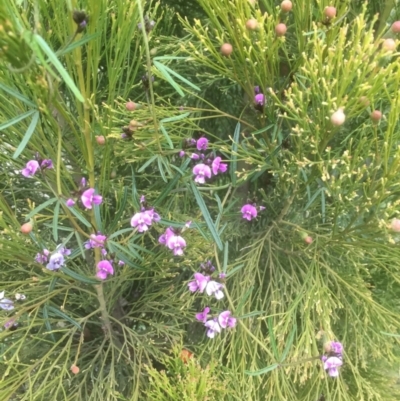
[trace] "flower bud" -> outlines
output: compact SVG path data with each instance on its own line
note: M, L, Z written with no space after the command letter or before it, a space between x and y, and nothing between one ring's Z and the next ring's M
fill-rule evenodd
M370 103L367 97L365 96L361 96L359 99L360 103L364 106L366 107L369 106Z
M331 121L334 126L341 126L345 121L345 115L343 112L343 108L339 108L336 112L333 113L331 117Z
M311 244L313 242L313 238L310 236L308 236L304 238L305 243L307 244Z
M28 223L23 224L20 229L23 234L26 235L27 235L32 231L33 227L31 223L30 222L26 222Z
M292 10L292 2L288 0L283 0L281 4L281 8L282 12L288 12Z
M327 19L331 19L335 17L337 12L336 8L332 6L329 6L324 9L324 15L325 15Z
M400 21L396 21L392 24L391 28L392 32L396 34L400 33Z
M226 57L230 56L233 51L233 49L232 45L228 43L224 43L221 47L220 50L223 56L227 56Z
M394 218L391 223L391 227L392 231L396 232L400 232L400 220L395 218Z
M332 350L332 348L331 341L329 341L325 343L323 347L324 347L324 351L329 354Z
M134 111L136 108L136 104L134 102L130 101L126 103L126 109L129 111Z
M377 110L374 110L370 115L371 119L375 122L377 122L382 118L382 114L381 111Z
M104 145L105 143L105 137L103 136L96 136L96 141L98 145Z
M74 364L73 364L70 369L71 371L74 375L78 374L80 370L79 367Z
M287 28L285 24L283 23L279 23L275 28L275 32L277 37L280 37L285 35L287 31Z
M382 49L389 52L389 51L391 52L395 50L396 48L396 43L393 39L389 38L390 39L385 39L382 44Z
M246 23L246 27L248 30L252 30L253 31L257 29L258 29L258 23L256 19L249 19Z

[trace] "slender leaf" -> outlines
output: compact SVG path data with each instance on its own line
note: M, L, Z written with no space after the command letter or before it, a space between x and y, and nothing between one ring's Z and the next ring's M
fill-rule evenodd
M208 227L212 236L214 239L219 249L221 250L223 249L223 245L221 240L215 227L213 221L211 217L204 201L198 189L194 183L195 182L191 181L191 187L195 197L198 205L202 213Z
M72 208L69 208L70 212L76 217L87 227L91 228L92 226L90 222L74 207L70 207Z
M36 127L39 120L39 112L35 111L32 118L31 122L21 142L13 155L13 158L16 159L22 152L25 148L29 141Z
M57 197L56 199L55 197L48 200L34 209L25 217L25 221L28 221L31 217L35 216L38 212L50 205L57 201Z
M47 304L44 304L42 308L42 313L44 320L45 325L48 333L53 341L55 342L55 338L53 333L52 332L52 328L49 321L48 308Z
M239 140L241 124L237 122L232 143L232 154L230 166L230 172L232 184L235 185L236 183L237 160L237 152Z
M27 112L17 116L12 119L7 121L4 123L0 125L0 131L5 129L28 117L38 111L36 110L31 110Z
M270 345L272 350L275 357L275 359L279 359L279 355L277 347L277 345L273 328L273 321L271 317L267 318L268 332L270 340Z
M257 371L248 371L246 370L244 371L247 375L252 376L258 376L262 374L267 373L273 370L274 370L279 367L279 364L276 363L264 368Z
M162 76L167 80L180 96L184 97L184 93L177 83L176 83L164 67L166 67L164 65L156 61L153 61L154 66L158 69Z
M282 363L286 358L286 357L288 354L289 350L293 343L294 339L294 337L297 327L298 326L294 325L292 330L290 334L284 350L281 356L280 362Z
M198 91L202 90L197 86L170 68L168 66L164 65L163 66L168 73L174 76L194 89Z
M69 322L75 326L79 329L82 330L81 325L73 319L58 309L50 305L49 307L48 305L48 311L49 313L59 317Z
M76 41L70 44L70 45L63 49L58 50L55 54L58 56L64 55L68 53L76 48L81 46L96 38L100 36L100 32L96 32L96 33L85 35L79 40Z
M157 159L157 155L155 155L153 156L142 165L137 171L140 173L144 171L151 163Z
M159 126L159 127L161 131L166 139L171 150L172 149L174 148L173 145L172 140L170 138L168 133L165 128L162 124L161 122Z
M87 284L99 284L100 282L99 280L92 278L87 277L80 274L70 269L65 266L63 266L60 270L68 276L82 283Z
M35 108L37 106L27 98L22 95L18 92L11 88L1 83L0 84L0 89L1 89L9 94L14 97L20 100L31 107Z
M58 222L60 207L60 202L57 202L55 208L54 207L54 212L52 226L53 237L55 242L58 242Z
M181 120L187 117L192 113L189 112L188 112L172 117L165 118L161 120L160 119L160 123L174 122L177 121Z

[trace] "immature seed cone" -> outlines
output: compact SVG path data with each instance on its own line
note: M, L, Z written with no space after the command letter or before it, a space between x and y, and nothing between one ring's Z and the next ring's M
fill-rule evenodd
M287 28L285 24L281 23L275 27L276 36L281 37L285 35L287 31Z
M134 102L130 101L126 103L126 109L129 111L134 111L136 108L136 104Z
M102 145L106 144L105 143L105 137L103 136L96 136L96 140L97 144Z
M79 367L74 364L70 367L71 372L76 375L77 374L78 374L80 370Z
M360 103L364 106L366 107L369 106L370 103L367 97L365 96L361 96L359 99Z
M228 43L224 43L221 47L220 50L223 56L227 56L226 57L230 56L233 51L233 49L232 45Z
M396 34L400 33L400 21L396 21L392 24L391 28L392 32Z
M310 236L308 236L304 238L305 243L307 244L311 244L313 242L313 238Z
M391 227L392 231L396 232L400 232L400 220L395 218L394 218L391 223Z
M20 229L21 231L24 235L28 235L32 230L33 229L33 225L29 222L27 222L22 225Z
M336 8L332 6L329 6L324 9L324 15L329 19L331 19L335 17L337 12Z
M248 30L252 30L253 31L257 29L258 28L258 24L257 20L253 19L249 19L246 23L246 27Z
M342 108L340 108L335 112L333 113L331 117L331 121L334 126L340 126L345 122L345 118L346 118Z
M284 12L288 12L292 10L292 2L288 0L284 0L283 2L282 0L281 6L281 10Z
M382 46L383 50L392 52L393 51L396 49L396 43L393 39L389 38L390 39L385 39L382 44Z
M371 119L375 122L377 122L382 118L382 114L381 111L377 110L374 110L370 115Z

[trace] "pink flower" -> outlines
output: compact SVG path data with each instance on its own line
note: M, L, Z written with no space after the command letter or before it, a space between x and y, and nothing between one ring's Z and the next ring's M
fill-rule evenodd
M215 336L215 334L217 334L221 332L221 328L219 324L216 319L212 319L214 320L210 320L205 323L205 327L209 328L208 329L207 332L207 336L210 338L214 338Z
M329 376L334 377L338 377L339 374L338 367L342 366L343 363L342 360L337 357L333 356L332 357L328 357L324 362L324 369L329 371L328 372Z
M102 203L102 196L94 194L95 190L94 188L90 188L83 192L81 196L81 200L84 206L88 209L92 209L93 204L94 205L98 205Z
M166 245L167 242L170 237L175 235L174 231L170 228L170 227L166 229L166 232L159 237L159 243Z
M183 250L186 246L186 242L181 236L175 235L171 235L166 242L166 246L170 249L173 250L173 253L176 257L177 255L179 256L183 255Z
M242 216L243 218L249 220L247 221L251 221L252 219L257 217L257 208L250 204L245 204L241 209Z
M96 277L102 280L104 280L106 279L108 275L112 275L114 274L114 270L112 265L109 261L105 260L101 260L97 265L97 272Z
M204 184L206 178L211 178L211 171L210 167L202 163L198 164L193 168L193 173L196 177L195 178L195 182L202 184Z
M151 214L147 213L147 210L142 212L137 213L132 217L131 222L131 226L133 227L137 227L138 232L143 233L141 232L147 231L152 222L152 219Z
M74 200L70 198L70 200L69 198L66 202L66 206L69 207L73 207L75 205L75 201Z
M227 164L225 163L221 163L221 157L217 157L213 160L212 165L212 171L214 175L217 175L219 173L223 173L227 171Z
M260 93L260 94L255 95L254 100L255 104L262 106L265 104L265 98L264 94Z
M201 137L201 138L197 140L197 145L196 143L197 148L199 151L204 150L206 150L208 146L208 139L204 137Z
M236 323L237 319L231 316L231 312L229 311L224 311L219 314L218 319L219 325L223 328L230 327L232 328L236 326Z
M39 164L38 161L34 160L30 160L26 165L26 167L21 171L22 175L26 177L30 177L34 175L39 168Z
M200 273L195 273L194 276L195 281L189 282L188 286L190 291L193 292L199 291L201 294L204 291L207 285L210 280L210 276L206 276Z
M195 316L197 320L201 322L206 323L208 316L209 311L210 313L210 309L211 308L207 307L201 312L196 314Z
M89 242L88 240L85 244L85 248L87 249L96 248L103 248L107 239L108 238L100 233L98 234L91 234L90 237Z
M223 288L223 285L222 284L215 281L209 281L206 286L206 292L208 296L214 295L217 300L222 299L224 296L224 294L221 289Z

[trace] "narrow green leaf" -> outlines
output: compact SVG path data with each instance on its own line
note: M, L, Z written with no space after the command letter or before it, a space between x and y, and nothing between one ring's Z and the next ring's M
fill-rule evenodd
M162 124L161 122L159 126L159 127L161 131L166 139L171 150L172 149L174 148L173 145L172 140L170 138L168 133L165 128Z
M230 169L231 181L234 186L236 183L237 160L237 152L239 141L240 130L241 126L239 122L238 122L235 129L234 134L232 145L232 156L230 165Z
M311 205L318 196L319 195L322 190L323 192L323 188L319 188L313 195L306 205L304 209L305 212Z
M188 112L172 117L165 118L161 120L160 119L160 123L174 122L177 121L181 120L187 117L192 113L189 112Z
M157 159L157 155L155 155L153 156L142 165L137 171L140 173L144 171L147 167Z
M236 307L236 314L240 314L243 307L253 290L254 288L254 286L252 286L242 295Z
M76 239L79 247L80 252L83 258L85 258L85 251L84 249L82 240L78 232L74 232L75 236Z
M97 229L101 232L103 232L103 225L101 217L100 209L99 205L94 205L93 208L94 215L96 224L97 225Z
M245 264L241 264L232 269L227 272L227 277L231 276L236 273L245 266L243 265Z
M248 371L246 370L244 371L247 375L252 376L258 376L262 374L267 373L279 367L279 364L276 363L269 366L259 370L255 371Z
M255 311L248 313L244 315L238 316L238 319L242 320L248 318L254 317L256 316L263 315L267 312L263 311Z
M167 183L168 181L165 175L165 174L162 161L162 156L160 155L158 155L157 160L159 170L161 177L163 180L163 181Z
M54 213L53 217L52 226L53 237L55 242L58 242L58 222L60 207L60 202L57 202L55 207L54 209Z
M20 100L31 107L35 108L37 106L27 98L22 95L18 92L11 88L1 83L0 84L0 89L1 89L9 94L14 97Z
M53 341L55 342L55 338L52 332L52 328L49 321L48 311L47 307L48 308L47 304L44 304L42 308L42 313L47 331Z
M75 272L64 266L60 269L60 270L68 276L82 283L87 284L91 284L91 285L100 283L100 280L95 279L84 276L79 273Z
M296 324L295 324L290 334L284 350L281 357L280 362L282 363L286 358L290 348L292 345L294 340L294 336L297 328Z
M129 232L130 234L133 230L131 226L130 228L126 228L119 230L115 232L107 238L109 239L107 240L110 240L117 237L118 236Z
M279 359L279 355L276 341L273 328L273 321L271 317L267 318L268 332L270 339L270 345L274 355L277 360Z
M34 34L34 38L36 42L39 46L44 52L46 54L50 61L61 76L66 84L74 94L79 101L84 102L84 98L67 72L61 63L58 59L56 55L51 49L43 38L39 34Z
M168 73L174 76L194 89L198 91L200 91L200 88L173 70L167 66L165 65L163 65L165 69L166 69Z
M227 240L225 243L224 250L224 254L223 267L222 269L224 273L226 273L228 261L229 242Z
M115 229L123 213L126 209L126 207L128 196L128 187L124 187L124 190L119 208L113 220L109 226L107 227L107 231L112 233Z
M28 221L31 217L35 216L38 212L50 205L57 201L57 197L56 199L55 197L48 200L42 204L38 206L34 209L25 217L25 221Z
M0 131L5 129L28 117L35 113L38 110L31 110L27 112L17 116L12 119L7 121L4 123L0 125Z
M49 313L59 317L69 322L75 326L79 329L82 330L81 325L73 319L58 309L50 305L49 307L48 305L48 311Z
M98 32L88 35L84 35L81 39L74 42L70 44L70 45L63 49L58 50L55 54L58 56L64 55L78 47L79 47L100 36L100 32Z
M215 227L213 221L211 217L204 201L201 195L201 194L193 181L191 181L190 184L198 205L202 213L208 227L212 236L214 239L219 249L221 250L223 249L223 245L221 240Z
M70 212L76 217L87 227L91 228L92 226L90 222L74 207L70 207L72 208L69 208Z
M158 62L153 60L153 63L154 65L159 71L165 79L166 80L167 80L180 96L184 97L184 93L177 83L176 83L164 67L164 65Z
M395 334L381 331L380 333L384 335L393 337L400 338L400 334Z
M25 148L29 141L36 127L39 120L39 112L35 111L32 118L31 122L21 142L13 155L13 159L16 159L22 152Z

